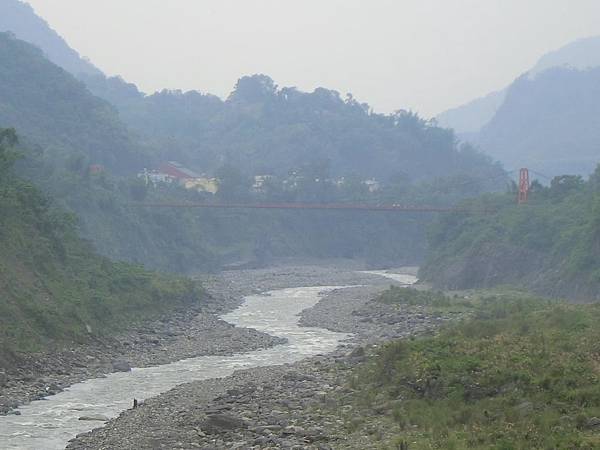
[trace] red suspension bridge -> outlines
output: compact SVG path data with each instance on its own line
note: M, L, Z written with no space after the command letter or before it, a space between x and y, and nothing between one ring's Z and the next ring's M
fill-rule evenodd
M215 209L264 209L287 210L328 210L351 211L375 211L431 213L438 212L462 212L466 213L477 212L491 212L485 210L469 208L434 207L424 206L388 205L366 204L339 204L317 203L251 203L247 204L239 203L178 203L167 202L163 203L139 203L130 205L136 207L163 208L186 208L190 209L194 208Z
M263 210L326 210L349 211L372 211L408 213L456 213L479 214L491 213L493 210L478 208L443 207L427 206L419 206L395 204L386 205L378 204L323 203L227 203L217 202L195 203L189 202L185 203L166 202L162 203L139 203L131 204L132 207L157 208L214 209ZM524 168L519 171L518 195L517 200L518 204L527 204L530 185L528 169Z

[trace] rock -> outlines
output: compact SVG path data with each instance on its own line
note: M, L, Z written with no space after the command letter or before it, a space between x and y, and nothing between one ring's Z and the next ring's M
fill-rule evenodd
M587 429L596 430L600 430L600 418L595 417L591 417L587 422L586 427Z
M112 364L112 369L117 372L130 372L132 369L130 363L124 360L114 360L116 361L112 361L111 366Z
M200 424L200 428L206 432L214 434L220 432L247 428L246 424L243 420L231 415L225 414L215 414L207 417L207 419Z
M94 414L94 415L81 416L78 420L83 421L97 421L106 422L110 419L109 418L103 415L98 414Z

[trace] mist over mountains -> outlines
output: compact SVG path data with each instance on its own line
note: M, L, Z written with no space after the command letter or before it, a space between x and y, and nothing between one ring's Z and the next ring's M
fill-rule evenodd
M46 138L57 147L69 147L70 142L56 141L56 136L46 136L51 127L61 132L61 126L83 120L77 130L84 133L88 129L105 137L69 137L78 144L77 151L86 153L87 163L102 163L113 169L138 170L145 165L151 167L157 160L176 159L209 173L224 165L233 165L250 174L268 174L283 175L307 165L320 166L331 176L357 174L364 178L375 177L383 180L399 175L415 181L438 176L448 176L488 166L491 172L481 174L483 179L495 172L492 163L471 150L457 147L452 132L434 126L414 114L402 112L390 116L371 113L368 105L357 101L349 95L344 99L336 91L320 88L311 93L302 92L292 87L279 87L266 75L242 77L227 100L199 92L163 91L148 96L119 77L108 78L91 64L84 60L27 5L16 0L9 0L2 5L6 11L0 26L16 36L40 45L45 56L84 82L89 91L117 107L118 115L105 103L89 94L81 84L42 61L41 54L34 58L34 50L8 36L3 37L6 103L3 122L16 127L37 144ZM15 87L30 94L17 106L16 96L10 97L9 91L16 92ZM70 89L74 91L67 96L67 103L51 98ZM19 51L28 53L29 60L16 58ZM24 74L30 71L40 74L40 80ZM47 112L37 119L32 110ZM61 117L72 111L79 117ZM48 90L48 96L34 90ZM33 104L46 99L49 104ZM98 147L104 140L106 151Z
M228 263L273 257L354 257L377 261L408 261L421 258L425 247L425 217L402 217L345 215L342 227L339 216L296 213L249 214L242 212L149 210L130 207L133 202L229 201L348 202L416 202L446 206L474 193L504 188L507 178L501 166L471 147L458 145L451 130L442 129L412 113L402 111L392 115L373 114L367 105L323 87L310 93L277 86L266 74L242 77L227 100L197 92L163 91L148 96L119 77L108 78L97 70L82 70L77 55L62 39L41 40L42 50L20 39L16 32L0 33L0 127L16 127L26 158L18 163L19 174L36 183L63 208L77 214L80 233L102 254L113 259L142 263L151 268L180 272L215 269ZM173 159L199 172L219 177L219 192L214 198L176 185L152 187L137 176L145 168L153 169ZM51 52L72 56L62 69L45 57ZM40 28L38 35L56 36L44 21L29 18L26 22ZM254 176L271 176L264 189L254 189ZM13 0L19 13L32 15L34 11ZM370 193L365 180L382 187Z
M436 118L441 126L451 128L461 135L472 135L477 133L490 121L506 99L506 96L509 86L441 113ZM577 40L541 57L534 67L527 73L529 77L534 77L548 69L558 67L570 68L582 70L600 66L600 36Z
M571 173L587 176L594 171L599 155L595 104L600 100L596 87L597 75L595 68L600 67L600 37L591 37L576 41L543 56L531 70L519 78L507 88L443 113L437 117L440 125L455 129L459 136L478 145L481 150L504 163L508 169L529 166L550 176Z

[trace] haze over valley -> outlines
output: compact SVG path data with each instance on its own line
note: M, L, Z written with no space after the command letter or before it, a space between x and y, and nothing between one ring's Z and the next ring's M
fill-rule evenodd
M496 449L599 448L600 402L597 392L600 279L600 45L596 2L436 2L340 1L154 2L0 0L0 449L298 448L317 449Z

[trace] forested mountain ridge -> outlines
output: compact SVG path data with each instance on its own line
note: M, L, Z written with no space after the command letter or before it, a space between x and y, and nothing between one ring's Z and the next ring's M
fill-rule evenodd
M533 182L530 200L526 205L517 205L515 193L485 195L478 199L466 202L465 207L486 208L489 214L465 215L454 214L442 216L429 231L429 252L419 276L441 287L460 289L508 284L530 288L545 295L590 301L599 299L600 275L600 165L587 183L581 177L569 175L555 177L549 187Z
M327 165L333 177L356 174L364 178L377 178L383 181L398 175L408 176L414 181L480 171L482 179L497 175L499 169L492 162L470 150L464 151L457 146L454 134L449 130L442 129L412 113L403 111L391 115L373 114L368 105L358 102L349 95L343 100L336 91L320 88L311 93L302 92L294 88L279 87L266 75L254 75L241 78L227 100L194 92L165 91L145 97L121 80L98 77L85 77L85 82L92 91L116 104L124 121L156 147L168 148L169 155L204 171L213 172L224 164L236 166L251 174L286 174L305 165Z
M454 135L412 114L401 113L388 116L370 113L368 106L353 99L350 94L343 100L336 91L320 88L311 93L301 92L294 88L278 88L270 78L259 75L241 78L227 101L197 92L163 91L148 96L138 90L136 86L116 77L108 78L90 63L84 60L26 4L16 0L8 0L3 6L6 13L0 21L0 29L11 30L15 35L42 47L49 59L81 79L93 93L117 107L124 122L138 132L148 146L161 149L161 159L178 159L202 172L214 172L225 164L242 168L251 175L268 173L285 174L306 165L328 165L332 176L356 174L364 178L375 177L383 180L398 175L420 180L481 170L483 180L496 171L485 158L476 157L472 151L462 152L456 147ZM123 155L140 142L125 142L126 131L112 129L106 135L121 135L121 142L111 143L111 148L119 148ZM13 123L27 136L32 134L23 124ZM154 160L143 161L135 157L132 162L151 166ZM428 156L436 159L435 165L423 163ZM129 167L129 162L120 161L119 165ZM54 57L54 53L69 56L64 58ZM106 115L119 122L110 112Z
M75 75L84 74L101 74L101 71L90 62L84 59L66 43L64 39L50 27L48 23L36 14L32 7L28 4L19 0L1 0L0 5L0 32L10 32L20 39L33 44L41 49L50 61Z
M479 141L480 147L493 156L503 161L509 168L528 167L551 176L569 173L588 176L593 171L600 158L600 67L582 70L564 68L556 68L547 70L532 78L525 76L520 78L510 87L505 101L492 120L480 133Z
M137 266L113 262L96 254L89 244L78 237L75 217L57 208L50 199L29 183L13 174L12 166L19 156L15 149L16 135L13 130L0 130L0 362L5 352L38 350L59 343L80 341L128 326L134 321L145 319L167 311L199 301L203 295L201 289L189 280L151 273Z
M0 125L17 128L30 144L35 144L55 166L78 160L88 164L101 164L116 172L131 172L143 166L151 156L151 152L137 141L121 121L115 108L105 101L93 96L82 83L64 70L47 60L39 49L6 33L0 33Z

